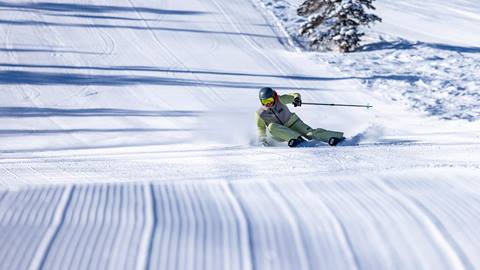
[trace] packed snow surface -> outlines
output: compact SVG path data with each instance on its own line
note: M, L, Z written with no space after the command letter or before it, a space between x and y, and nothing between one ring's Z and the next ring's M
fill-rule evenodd
M360 51L349 55L309 52L295 32L301 20L294 12L299 1L249 0L186 0L180 1L116 0L53 0L49 1L0 1L0 269L480 269L480 146L478 72L480 4L473 1L379 1L377 13L385 21L369 31ZM305 102L371 104L373 109L304 106L291 109L311 126L344 131L348 141L336 148L315 141L294 150L282 144L267 148L257 146L253 114L258 105L258 88L270 85L281 93L300 92Z

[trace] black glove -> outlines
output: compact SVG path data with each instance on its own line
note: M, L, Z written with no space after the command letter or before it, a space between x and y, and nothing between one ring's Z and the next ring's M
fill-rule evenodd
M295 107L300 106L302 105L302 101L300 97L295 97L292 103L294 106Z

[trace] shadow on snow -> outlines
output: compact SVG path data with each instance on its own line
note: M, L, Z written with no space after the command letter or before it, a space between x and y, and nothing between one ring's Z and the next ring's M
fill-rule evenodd
M96 55L103 55L100 53L84 51L66 50L62 49L58 49L52 48L53 49L33 48L0 48L0 52L6 52L6 53L10 52L19 53L47 53L51 54L56 53L68 53L77 54Z
M410 42L406 40L399 40L397 41L382 41L361 46L358 48L358 52L364 52L384 50L407 50L416 49L424 47L435 49L448 51L462 53L480 53L480 47L468 47L453 45L435 43L417 42Z
M109 24L69 23L68 24L42 21L28 20L18 20L16 21L0 19L0 24L14 25L21 26L34 26L38 25L47 26L66 27L87 28L91 27L96 28L107 28L124 29L146 31L144 30L159 31L163 31L174 32L192 34L192 33L199 34L233 35L248 36L253 37L275 39L279 37L275 36L250 33L233 32L219 31L199 30L195 29L175 28L163 27L136 26L130 25L115 25Z
M28 135L45 135L60 134L83 133L122 133L143 132L141 133L150 132L183 132L192 131L192 129L169 129L147 128L127 128L107 129L85 128L83 129L51 129L40 130L18 129L4 130L0 130L0 136L5 136Z
M256 83L239 80L234 81L228 80L201 80L154 76L136 75L108 75L68 73L50 72L43 72L23 71L10 70L6 71L0 71L0 85L16 85L20 84L31 85L73 85L114 86L151 85L176 86L201 87L214 87L244 89L256 89L267 86L282 90L327 91L331 90L312 87L295 87L284 84L277 85L270 83ZM348 77L314 77L295 75L280 75L256 74L225 72L208 71L172 70L165 69L161 72L196 74L207 74L211 75L252 77L277 78L288 80L321 81L349 80L353 79L368 80L382 79L414 82L423 78L415 75L376 75L368 77L360 77L356 76ZM126 71L132 71L132 69L114 69L111 70ZM93 67L91 68L85 67L79 69L100 69ZM78 67L67 67L64 69L75 69ZM110 68L99 68L107 70Z
M83 117L155 117L191 117L200 116L204 113L201 111L181 110L163 111L141 110L118 109L110 108L100 108L78 109L43 108L41 107L0 107L0 118L9 117Z
M187 79L168 76L168 73L176 73L187 74L225 76L229 77L276 78L288 80L322 81L341 80L347 80L355 77L319 77L295 75L256 74L252 73L214 71L202 70L185 70L139 66L124 66L102 67L76 66L52 65L30 64L20 64L0 63L0 67L11 68L20 68L23 70L6 70L0 71L0 85L15 85L19 84L34 85L83 85L110 86L153 85L178 86L205 87L217 87L247 89L257 89L261 87L268 86L274 87L278 89L283 89L313 91L330 91L326 89L307 87L292 87L285 84L276 85L267 83L249 82L245 79L225 80L209 80ZM160 72L165 73L164 77L156 75L148 75L116 74L112 75L71 73L63 72L24 71L25 68L42 69L85 70L115 71L119 73L126 71L131 72Z
M170 10L151 8L143 7L125 6L103 5L80 4L68 3L36 2L38 3L15 3L3 1L0 1L0 8L19 10L29 10L55 12L70 12L93 13L108 13L129 12L138 13L138 12L155 14L160 15L197 15L206 14L206 12L182 10Z
M123 71L146 72L172 73L189 74L219 75L220 76L240 76L253 77L272 78L289 79L311 81L318 81L341 80L350 79L350 77L319 77L299 75L295 74L289 75L261 74L257 73L230 72L207 70L176 69L170 68L165 68L150 66L78 66L56 65L30 64L22 64L0 63L0 67L14 68L53 69L80 70L89 70L112 71Z

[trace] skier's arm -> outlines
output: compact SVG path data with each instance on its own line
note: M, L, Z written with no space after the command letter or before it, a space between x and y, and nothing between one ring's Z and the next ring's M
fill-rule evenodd
M266 140L267 136L266 131L266 124L264 120L260 118L261 117L257 114L259 113L255 113L256 123L258 132L259 140Z
M301 95L298 93L292 93L288 94L282 95L279 97L279 99L281 103L286 105L288 104L292 104L295 98L301 98Z

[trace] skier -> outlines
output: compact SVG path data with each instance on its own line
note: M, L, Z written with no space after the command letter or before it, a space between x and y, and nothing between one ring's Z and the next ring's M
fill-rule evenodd
M279 96L272 88L268 87L260 88L259 97L262 106L256 111L256 120L259 137L259 142L264 146L270 146L267 136L266 130L268 130L273 139L279 141L287 141L289 147L294 147L305 141L304 137L309 140L313 139L325 142L332 146L334 146L345 139L342 132L332 131L319 128L313 129L302 121L295 113L291 113L286 105L291 103L296 107L302 105L301 97L299 93L292 93Z

